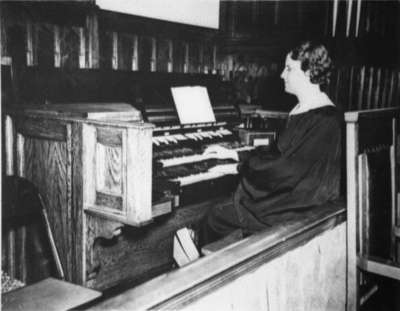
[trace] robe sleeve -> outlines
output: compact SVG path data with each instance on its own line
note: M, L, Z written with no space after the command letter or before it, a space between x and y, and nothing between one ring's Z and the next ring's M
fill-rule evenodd
M336 152L336 150L331 150L333 145L331 139L338 139L340 136L340 128L336 119L332 117L330 118L324 118L314 119L309 122L305 122L296 128L293 133L297 137L290 142L289 147L285 150L278 149L273 152L262 153L258 152L248 157L240 167L240 172L243 179L241 183L248 184L256 189L266 191L286 191L294 187L306 177L312 167L318 163L321 163L321 158L325 157L328 152ZM323 165L329 165L329 163L323 163Z

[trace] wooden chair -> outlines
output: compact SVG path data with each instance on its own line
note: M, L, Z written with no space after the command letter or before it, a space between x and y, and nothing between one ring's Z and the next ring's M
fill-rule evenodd
M396 158L396 146L397 142L400 107L391 109L384 109L349 112L345 114L347 143L347 248L348 269L347 274L347 310L358 310L362 299L360 292L360 282L365 282L366 272L400 280L400 217L398 177Z
M13 277L21 279L27 286L2 294L2 310L65 310L76 307L100 296L99 292L49 277L49 270L38 275L29 270L41 269L35 266L39 261L33 259L32 250L38 252L38 249L46 248L46 245L42 245L43 241L40 237L37 226L33 227L28 226L34 223L39 224L45 232L48 239L48 243L56 269L56 276L64 280L64 274L60 259L55 245L53 235L49 224L46 210L42 198L34 185L24 178L13 176L8 176L3 179L3 193L2 218L3 235L12 230L25 233L19 236L19 246L11 260L17 261L13 265L12 271L9 271L10 265L4 269ZM40 277L45 278L37 282Z

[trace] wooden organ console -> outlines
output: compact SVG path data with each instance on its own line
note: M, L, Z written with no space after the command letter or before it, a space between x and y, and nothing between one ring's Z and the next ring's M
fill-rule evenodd
M44 198L56 244L67 281L101 290L138 284L174 267L172 252L174 232L183 227L195 227L209 207L218 204L228 204L230 194L235 188L237 180L236 170L226 174L212 174L208 169L230 162L207 157L202 154L205 147L211 144L220 144L243 152L255 148L242 143L235 128L241 122L239 110L225 102L215 101L214 90L209 91L215 114L215 122L181 125L171 96L170 86L197 84L192 77L189 83L181 79L179 83L169 81L161 86L148 79L135 89L137 93L133 103L140 111L127 104L50 104L7 112L5 126L7 174L25 177L36 185ZM270 143L277 134L269 128L264 132Z

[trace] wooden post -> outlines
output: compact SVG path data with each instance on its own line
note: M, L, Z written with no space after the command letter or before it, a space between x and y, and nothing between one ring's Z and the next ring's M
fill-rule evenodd
M358 139L358 126L355 120L349 123L346 117L347 124L346 125L346 136L347 140L346 147L347 175L347 254L347 311L357 310L358 302L358 290L359 274L357 268L357 208L358 204L357 189L357 181L358 171L357 167Z

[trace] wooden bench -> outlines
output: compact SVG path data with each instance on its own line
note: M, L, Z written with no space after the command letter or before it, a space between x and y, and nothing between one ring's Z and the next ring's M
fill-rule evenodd
M52 278L47 278L37 283L12 291L2 295L2 310L44 310L48 311L55 310L67 310L75 308L83 304L93 300L101 296L100 292L70 283Z

